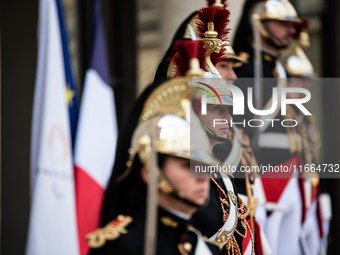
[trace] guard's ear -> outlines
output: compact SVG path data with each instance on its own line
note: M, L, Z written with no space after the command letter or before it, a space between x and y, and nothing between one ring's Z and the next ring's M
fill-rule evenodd
M149 182L149 173L146 167L143 167L141 170L141 177L146 184L150 183Z

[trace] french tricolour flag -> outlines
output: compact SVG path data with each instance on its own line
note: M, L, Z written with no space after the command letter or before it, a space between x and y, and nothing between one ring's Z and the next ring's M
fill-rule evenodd
M87 254L89 248L86 242L85 236L99 226L100 211L103 195L112 170L115 154L117 134L117 128L114 97L113 91L109 81L109 73L104 30L103 21L101 14L100 1L96 0L94 9L95 15L94 39L90 66L86 74L81 106L79 116L78 125L75 142L75 173L76 195L77 214L78 230L81 254Z

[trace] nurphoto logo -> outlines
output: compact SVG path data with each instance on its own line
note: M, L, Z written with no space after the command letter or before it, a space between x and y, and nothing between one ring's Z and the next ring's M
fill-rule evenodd
M309 102L311 98L311 94L310 91L304 88L292 87L272 87L272 99L270 108L260 109L255 108L253 100L253 87L247 87L247 106L249 111L253 114L260 117L259 119L252 119L235 122L224 119L214 119L214 127L216 125L229 123L231 127L236 124L244 126L248 124L249 127L259 127L263 126L265 122L271 122L271 126L273 127L275 122L280 121L282 126L287 127L294 127L298 124L297 120L291 119L281 120L273 118L278 115L274 114L280 110L281 115L286 115L287 111L287 105L295 105L305 115L312 115L303 104ZM219 89L229 90L232 95L233 115L245 115L245 97L241 89L234 85L226 84L218 84L214 87L202 82L197 83L204 86L207 88L198 87L196 88L203 90L208 94L201 94L201 115L207 115L207 98L211 97L216 106L217 104L217 99L222 106L221 94L220 96L216 90ZM286 96L290 93L301 93L306 96L302 98L290 98ZM212 91L211 93L208 89Z

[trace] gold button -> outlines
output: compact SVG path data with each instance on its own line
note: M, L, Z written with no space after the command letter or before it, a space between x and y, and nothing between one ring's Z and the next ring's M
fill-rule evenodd
M272 62L273 60L273 59L270 55L264 54L263 56L264 60L269 61L267 62Z
M189 253L192 249L192 245L188 242L185 242L183 245L184 250Z

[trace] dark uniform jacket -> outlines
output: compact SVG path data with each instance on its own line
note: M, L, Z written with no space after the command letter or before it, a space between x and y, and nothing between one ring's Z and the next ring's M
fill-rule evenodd
M180 249L185 249L183 251L188 254L194 254L197 241L197 236L193 233L187 230L188 225L188 221L176 216L169 212L159 207L158 214L157 247L156 250L156 255L173 255L177 254L180 255ZM104 246L97 248L91 248L90 255L133 255L144 255L145 219L145 213L143 212L137 215L129 225L125 227L128 233L122 234L115 240L107 240Z

